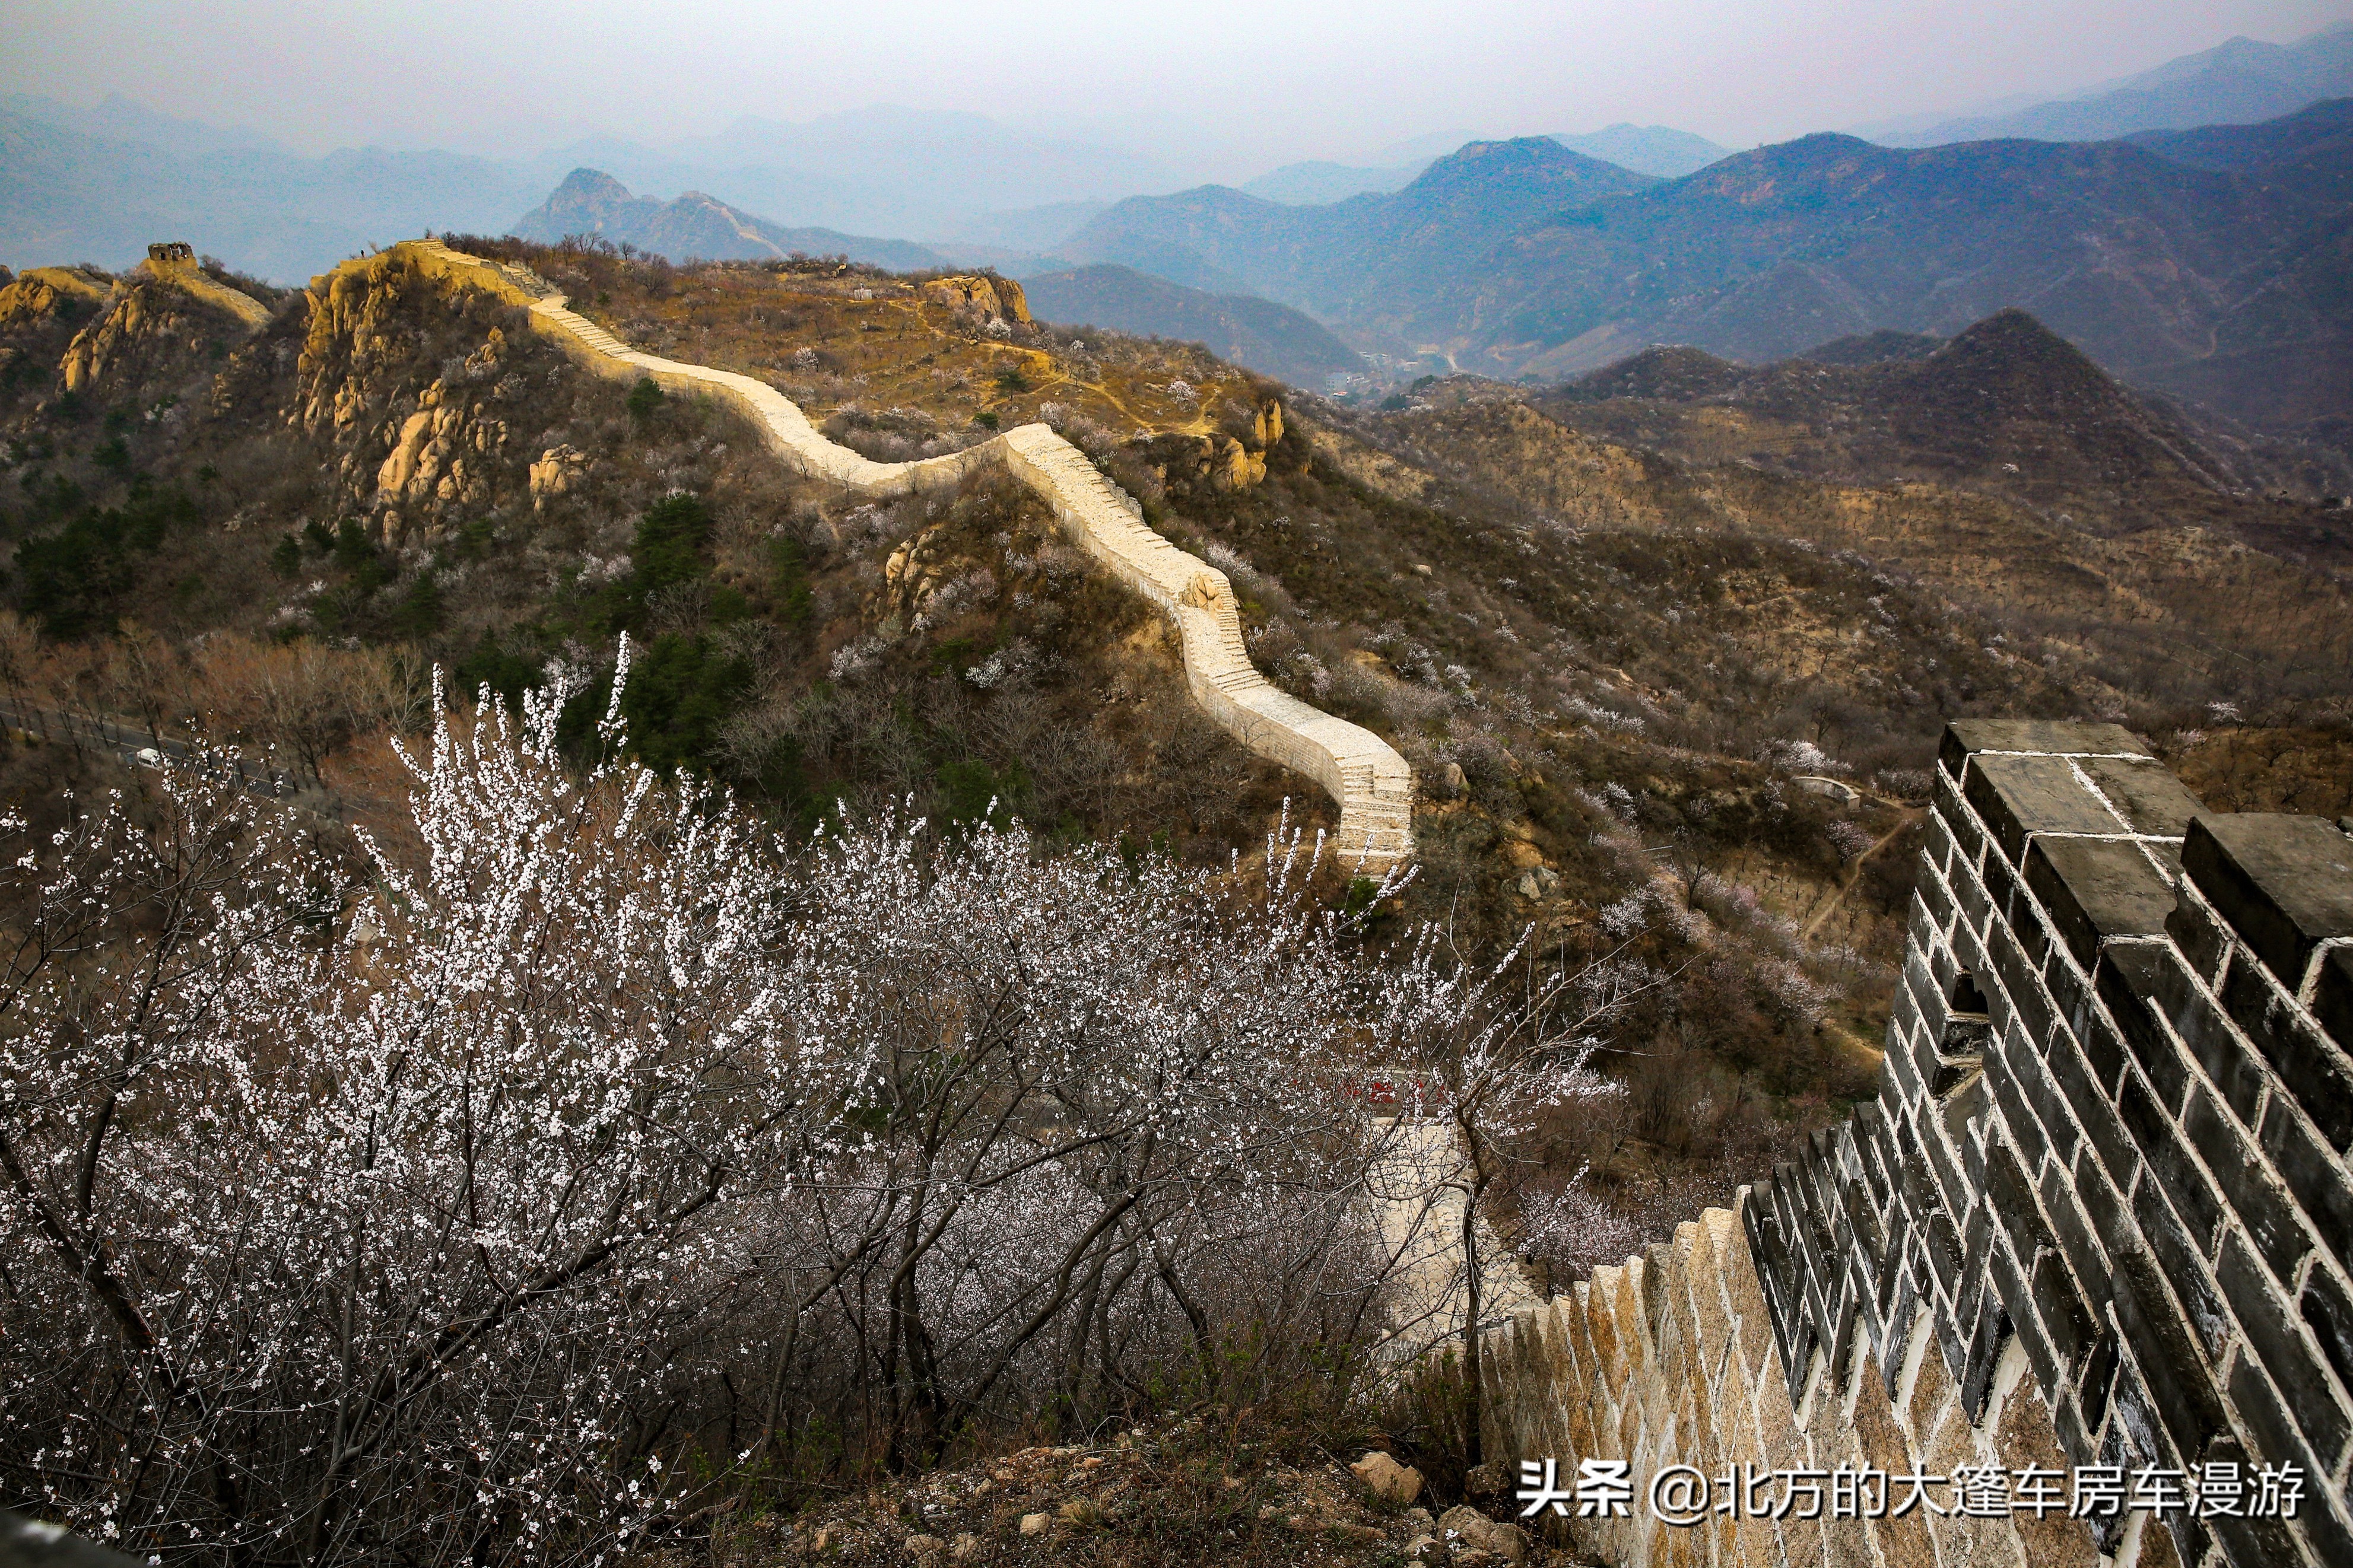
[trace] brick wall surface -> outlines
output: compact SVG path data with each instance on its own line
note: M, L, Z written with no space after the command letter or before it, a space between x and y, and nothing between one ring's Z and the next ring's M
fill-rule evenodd
M2316 817L2211 814L2127 732L2113 725L1971 720L1947 732L1879 1098L1737 1201L1497 1332L1490 1400L1498 1450L1511 1457L1627 1458L1638 1478L1665 1464L1908 1468L2021 1467L2301 1467L2305 1491L2293 1519L2132 1510L2105 1519L1908 1517L1877 1521L1731 1521L1682 1530L1641 1519L1561 1523L1612 1563L2353 1564L2347 1466L2353 1458L2353 838Z

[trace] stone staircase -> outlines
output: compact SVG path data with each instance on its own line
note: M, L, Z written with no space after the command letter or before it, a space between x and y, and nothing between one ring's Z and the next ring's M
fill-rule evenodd
M1470 1323L1469 1263L1462 1242L1467 1158L1453 1123L1446 1120L1402 1117L1381 1124L1379 1153L1367 1175L1367 1201L1383 1249L1392 1259L1386 1307L1388 1331L1378 1352L1383 1365L1406 1373L1431 1352L1461 1345ZM1480 1260L1480 1326L1489 1333L1545 1307L1511 1253L1482 1216L1476 1223Z

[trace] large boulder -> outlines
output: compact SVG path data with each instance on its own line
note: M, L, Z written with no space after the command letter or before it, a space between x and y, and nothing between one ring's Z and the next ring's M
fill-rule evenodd
M1349 1468L1364 1482L1376 1500L1401 1504L1412 1503L1421 1490L1423 1479L1419 1469L1399 1464L1393 1457L1383 1451L1376 1450L1368 1453Z
M929 279L922 283L922 294L926 300L962 311L968 311L985 321L1002 321L1028 324L1031 320L1021 286L1012 279L978 275L957 275Z
M548 499L564 495L574 489L585 475L587 466L586 456L567 443L545 449L539 460L531 464L528 470L529 487L535 510L541 509Z
M1528 1552L1528 1541L1525 1532L1515 1525L1497 1522L1473 1507L1460 1505L1442 1513L1437 1521L1441 1531L1451 1531L1472 1550L1484 1552L1515 1565L1524 1562Z

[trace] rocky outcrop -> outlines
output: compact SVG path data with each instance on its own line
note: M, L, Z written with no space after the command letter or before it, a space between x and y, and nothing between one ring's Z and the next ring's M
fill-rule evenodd
M95 279L80 271L64 268L36 268L0 279L0 331L13 341L0 345L0 374L12 383L35 364L45 374L56 364L76 326L104 308L111 281Z
M478 513L530 497L535 509L573 489L587 459L553 431L530 427L528 385L554 366L532 337L513 342L500 324L484 328L438 310L420 317L414 298L422 289L446 293L453 286L420 272L411 258L388 253L353 262L315 281L304 297L308 310L287 422L333 449L339 476L356 508L372 515L385 543L434 540L460 510Z
M567 443L543 450L540 458L532 464L529 470L529 486L535 510L541 509L547 499L569 494L582 480L587 470L587 456Z
M1181 491L1190 486L1204 486L1213 490L1229 491L1250 489L1265 479L1267 444L1262 436L1255 450L1233 435L1160 435L1145 443L1145 454L1162 479ZM1282 426L1279 405L1271 405L1273 428L1279 433ZM1254 423L1262 433L1270 422L1263 410Z
M81 271L62 268L33 268L0 287L0 327L12 327L33 321L79 311L84 313L103 307L109 298L111 283L96 280Z
M269 321L269 310L247 295L219 284L189 262L149 260L115 282L103 314L75 335L59 366L67 391L79 393L126 370L143 376L173 361L193 369L215 344L248 338ZM46 287L80 292L72 280L79 275L43 268L26 281L38 278Z
M1031 318L1021 286L1013 279L979 275L956 275L929 279L923 283L921 292L927 300L967 312L984 321L1004 321L1018 324L1029 324Z
M949 483L989 466L1006 470L1046 500L1071 540L1112 575L1155 604L1178 630L1187 689L1205 712L1252 751L1315 781L1341 807L1336 849L1341 864L1371 875L1382 874L1412 857L1413 773L1396 751L1369 731L1313 708L1273 687L1250 662L1242 640L1238 605L1225 574L1168 542L1144 522L1140 506L1047 425L1026 426L962 452L911 462L880 463L825 438L794 403L752 376L675 362L638 352L565 307L565 300L522 268L485 261L426 240L397 245L385 257L450 281L484 289L528 310L531 323L584 367L615 381L652 380L666 391L711 397L744 417L776 458L802 474L867 495L896 495ZM313 339L342 312L377 309L354 264L326 279L313 324ZM1017 287L1006 279L934 279L987 286L999 312L1027 311ZM1258 415L1261 426L1279 430L1280 409ZM963 298L976 307L985 298L977 289ZM304 417L327 417L315 401Z
M510 435L505 422L450 396L444 383L437 381L421 392L417 409L404 419L375 479L379 503L422 502L478 504L487 499L488 489L480 471L484 460L501 457ZM555 472L543 482L542 470L550 466L545 457L532 468L532 490L535 500L547 493L561 493L570 487L570 470L557 454L569 452L575 460L580 454L561 447L547 456L556 457Z

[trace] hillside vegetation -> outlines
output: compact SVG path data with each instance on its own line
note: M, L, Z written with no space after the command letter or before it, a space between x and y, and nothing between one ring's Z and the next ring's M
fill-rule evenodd
M462 241L533 268L601 323L649 351L768 378L839 440L886 460L944 451L1033 418L1055 425L1142 503L1153 525L1229 574L1260 667L1295 695L1382 733L1416 768L1418 876L1391 900L1332 880L1317 895L1364 914L1375 947L1428 918L1465 957L1497 957L1521 940L1564 969L1603 962L1639 981L1608 1064L1633 1089L1626 1117L1560 1128L1535 1172L1592 1167L1602 1200L1657 1215L1756 1173L1785 1138L1869 1090L1901 936L1912 830L1939 726L1966 713L2116 717L2228 774L2238 799L2344 800L2345 587L2323 522L2230 493L2197 453L2084 501L2175 429L2031 325L2005 319L1926 359L1858 369L1633 364L1584 392L1542 400L1471 380L1425 387L1416 408L1369 414L1293 395L1193 348L1035 324L1002 280L900 279L836 261L677 266L595 247ZM398 836L400 776L381 742L424 721L432 667L510 702L540 682L565 693L565 745L590 746L625 633L638 651L619 706L644 761L713 779L792 832L899 805L948 824L1022 818L1049 844L1102 843L1225 868L1282 822L1313 836L1329 803L1226 740L1186 701L1166 624L1089 570L1030 497L991 481L871 505L790 477L715 408L588 378L502 304L411 272L390 255L350 265L251 331L160 275L26 277L0 297L12 567L7 699L34 739L11 762L21 795L104 779L111 762L59 721L78 713L269 747L322 816ZM1837 421L1888 404L1887 375L2000 389L2000 419L1977 426ZM1721 415L1793 433L1759 460L1706 422ZM1784 407L1819 374L1863 380ZM1784 400L1751 413L1746 376Z

